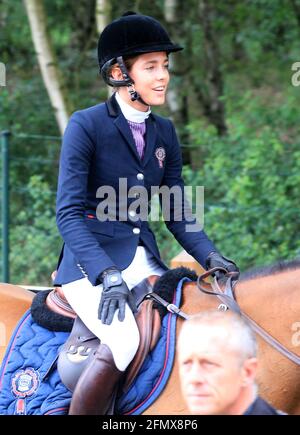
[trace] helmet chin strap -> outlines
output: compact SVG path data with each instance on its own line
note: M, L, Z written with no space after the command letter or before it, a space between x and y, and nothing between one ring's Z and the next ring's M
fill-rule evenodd
M117 57L117 62L119 66L123 76L125 83L127 82L126 87L127 85L129 96L130 94L131 101L137 101L141 102L145 106L149 107L150 105L144 101L138 92L136 91L134 86L134 82L129 75L125 64L122 56L118 56L120 57Z
M145 102L137 91L135 90L134 83L132 83L127 86L129 95L130 95L131 101L138 101L142 103L144 105L148 107L149 107L149 104Z

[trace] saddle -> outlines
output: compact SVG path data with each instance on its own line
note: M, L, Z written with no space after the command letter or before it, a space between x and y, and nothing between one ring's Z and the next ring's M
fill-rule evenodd
M58 314L75 319L73 327L69 337L65 344L61 347L57 363L58 372L63 383L70 391L74 391L77 382L82 372L98 348L100 341L85 325L72 309L65 298L61 288L58 287L49 293L46 299L46 305L52 311ZM153 275L140 282L137 286L132 289L138 308L138 312L135 316L140 335L140 341L138 349L133 360L127 369L122 387L124 393L128 391L140 369L148 353L153 350L160 336L161 324L161 319L158 310L153 307L155 301L148 299L144 299L146 294L150 293L159 276Z

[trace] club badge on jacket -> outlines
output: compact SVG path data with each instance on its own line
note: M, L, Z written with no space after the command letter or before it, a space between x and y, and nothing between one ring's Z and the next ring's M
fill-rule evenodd
M160 147L155 150L155 155L158 160L159 166L161 168L163 168L163 163L165 159L166 155L166 153L165 148L161 147Z

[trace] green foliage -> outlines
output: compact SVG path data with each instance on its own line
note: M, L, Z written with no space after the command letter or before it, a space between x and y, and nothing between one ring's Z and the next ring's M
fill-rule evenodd
M182 249L181 247L174 237L169 231L163 221L158 221L160 222L155 222L149 223L155 235L159 249L161 257L166 264L170 264L170 262Z
M250 91L239 103L244 107L243 113L233 108L229 116L231 128L228 137L220 140L212 130L209 138L205 135L207 142L203 145L203 126L196 121L190 126L195 142L205 153L205 162L200 170L195 171L185 168L186 183L205 186L205 230L224 254L236 259L243 270L255 265L269 264L280 259L290 259L300 255L300 243L297 235L300 229L298 199L299 195L300 175L299 127L293 124L295 116L291 106L288 110L287 105L266 108L259 97L254 97ZM294 101L294 94L289 100Z
M53 195L49 188L48 182L43 181L42 176L32 176L29 181L27 188L31 206L24 209L20 210L15 219L15 225L11 228L10 241L11 246L10 259L12 282L33 285L51 285L51 280L50 276L52 272L56 267L61 241L56 228L55 219L55 207Z
M213 27L217 35L220 54L219 62L224 81L224 103L228 135L220 138L204 116L204 109L195 95L195 85L206 93L207 72L203 61L205 53L198 0L178 1L179 25L165 23L174 40L185 46L174 71L171 87L179 92L187 103L176 124L179 133L191 147L192 167L184 167L183 175L187 185L205 186L205 230L223 253L237 260L242 269L283 259L292 258L300 254L298 193L300 184L299 109L299 88L291 87L291 64L299 60L299 24L294 8L300 3L287 0L248 0L210 1L214 14ZM50 285L50 274L55 267L61 244L55 222L55 195L58 166L59 142L17 137L19 133L58 136L58 128L40 72L23 3L0 0L0 61L5 63L7 68L7 86L0 88L0 130L9 129L13 131L10 150L11 158L11 249L10 260L12 282L40 285ZM92 0L44 0L48 30L74 111L106 100L107 89L98 74L96 48L98 36L95 24L83 10L90 11L96 2ZM112 19L118 17L126 10L136 10L164 20L164 0L147 1L143 0L119 2L111 0ZM163 221L152 223L163 259L167 262L182 249L164 226ZM170 116L170 111L166 107L155 111Z

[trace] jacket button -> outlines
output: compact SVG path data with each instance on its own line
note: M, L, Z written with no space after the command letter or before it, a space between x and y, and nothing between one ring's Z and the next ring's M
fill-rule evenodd
M130 210L128 214L129 214L130 217L135 217L136 216L136 212L132 210Z
M137 175L137 179L139 180L143 180L144 179L144 175L142 173L138 173Z
M134 228L132 229L134 230L132 230L134 234L139 234L140 233L140 229L136 227Z

